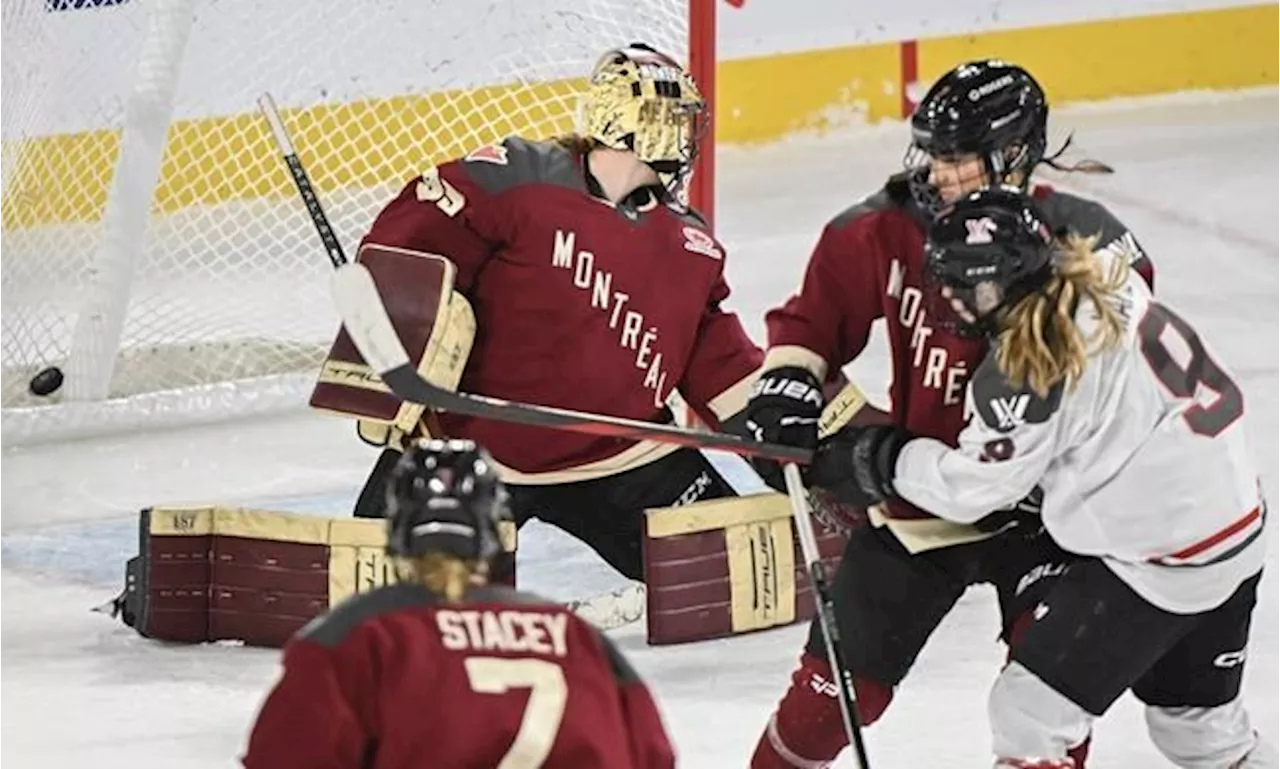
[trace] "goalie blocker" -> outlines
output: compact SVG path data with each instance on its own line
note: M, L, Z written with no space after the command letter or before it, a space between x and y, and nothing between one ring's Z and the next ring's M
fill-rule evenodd
M457 270L448 258L425 252L367 243L359 249L356 261L368 268L401 342L421 375L432 384L455 392L474 343L477 323L471 305L463 295L453 290ZM401 447L405 435L441 434L439 430L423 429L432 421L422 405L404 401L394 395L373 369L365 363L345 328L341 328L322 367L310 400L312 408L357 419L357 434L370 445Z

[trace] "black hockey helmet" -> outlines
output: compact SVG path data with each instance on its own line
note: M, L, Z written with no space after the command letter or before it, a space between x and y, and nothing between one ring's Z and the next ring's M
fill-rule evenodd
M990 336L997 333L1000 311L1043 287L1053 273L1054 235L1032 199L1017 187L1003 186L986 188L969 194L957 202L933 222L928 231L926 245L926 282L930 298L946 302L949 312L936 314L939 319L949 318L953 328L969 336ZM945 287L949 296L944 299L942 291Z
M488 561L500 551L499 521L511 519L506 496L493 463L487 452L469 440L421 440L410 446L394 468L387 486L388 554L399 557L416 557L434 553L441 553L468 560Z
M910 120L912 140L904 159L917 203L934 215L943 207L936 190L929 183L929 159L976 154L983 163L990 185L1013 184L1013 174L1020 174L1017 183L1025 189L1033 168L1043 160L1046 151L1048 106L1045 94L1035 79L1022 67L1000 60L969 61L956 67L933 84L916 108Z

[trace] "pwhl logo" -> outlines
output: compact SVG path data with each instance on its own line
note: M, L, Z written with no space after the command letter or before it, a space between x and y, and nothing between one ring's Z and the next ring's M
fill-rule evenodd
M989 401L993 413L997 420L999 429L1008 430L1025 423L1025 414L1031 397L1026 394L1019 394L1008 397L994 398Z

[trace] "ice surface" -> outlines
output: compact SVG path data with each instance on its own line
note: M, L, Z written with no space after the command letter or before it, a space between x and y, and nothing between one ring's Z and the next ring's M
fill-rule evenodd
M135 552L136 509L150 504L224 502L336 513L346 511L374 456L341 420L300 413L273 418L25 448L4 453L0 538L3 690L2 759L14 767L233 767L257 707L276 674L277 652L224 645L170 646L148 641L90 609L118 591L125 558ZM1278 383L1277 98L1274 90L1226 98L1205 94L1055 112L1053 135L1077 132L1072 157L1096 157L1118 168L1114 177L1045 177L1108 203L1131 226L1157 265L1157 292L1191 320L1238 375L1249 403L1249 425L1265 487L1274 498L1277 488ZM796 287L806 255L825 220L877 186L899 164L906 135L899 125L721 153L719 229L730 250L731 303L759 339L762 312ZM743 767L759 731L784 688L805 631L797 627L715 642L650 649L639 622L614 634L655 691L685 767ZM985 695L1002 659L991 591L974 588L937 631L888 713L867 735L875 768L988 765ZM622 580L573 539L535 522L523 531L520 572L527 586L565 599L617 586ZM1275 526L1271 530L1270 566L1255 619L1245 691L1257 725L1275 739L1277 735L1277 598ZM1146 738L1139 706L1126 697L1099 723L1091 768L1165 766ZM883 397L885 348L878 338L850 373L876 397Z

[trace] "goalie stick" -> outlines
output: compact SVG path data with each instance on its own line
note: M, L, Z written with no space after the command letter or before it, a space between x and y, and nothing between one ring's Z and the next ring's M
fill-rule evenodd
M645 440L694 448L722 450L744 456L755 456L782 462L807 463L813 454L810 450L791 446L756 442L725 433L705 432L611 416L508 401L487 396L451 392L426 381L413 366L388 316L371 274L360 263L351 263L339 268L334 274L331 285L335 304L349 334L365 361L398 397L446 412L534 426L641 441Z
M851 671L847 665L840 644L840 636L831 595L828 588L826 570L820 555L806 491L797 464L786 464L784 468L784 478L805 565L810 581L818 619L831 668L838 681L838 700L847 736L853 749L859 769L870 769L862 734L862 727L857 707L857 698Z
M298 156L290 136L281 119L273 98L264 92L256 101L268 125L333 267L339 271L350 265ZM616 629L637 620L644 613L646 590L642 582L604 593L567 602L566 607L602 630Z
M565 607L580 617L602 630L612 630L638 620L644 613L646 604L647 590L643 583L638 582L587 598L569 600L564 603Z
M270 95L264 93L257 101L335 270L332 280L332 291L339 315L361 355L397 397L440 411L526 425L634 440L646 440L701 449L723 450L743 456L753 456L784 462L808 464L812 453L809 449L751 441L734 435L694 430L565 409L513 402L486 396L453 392L427 382L412 364L391 323L370 273L362 264L348 262Z

